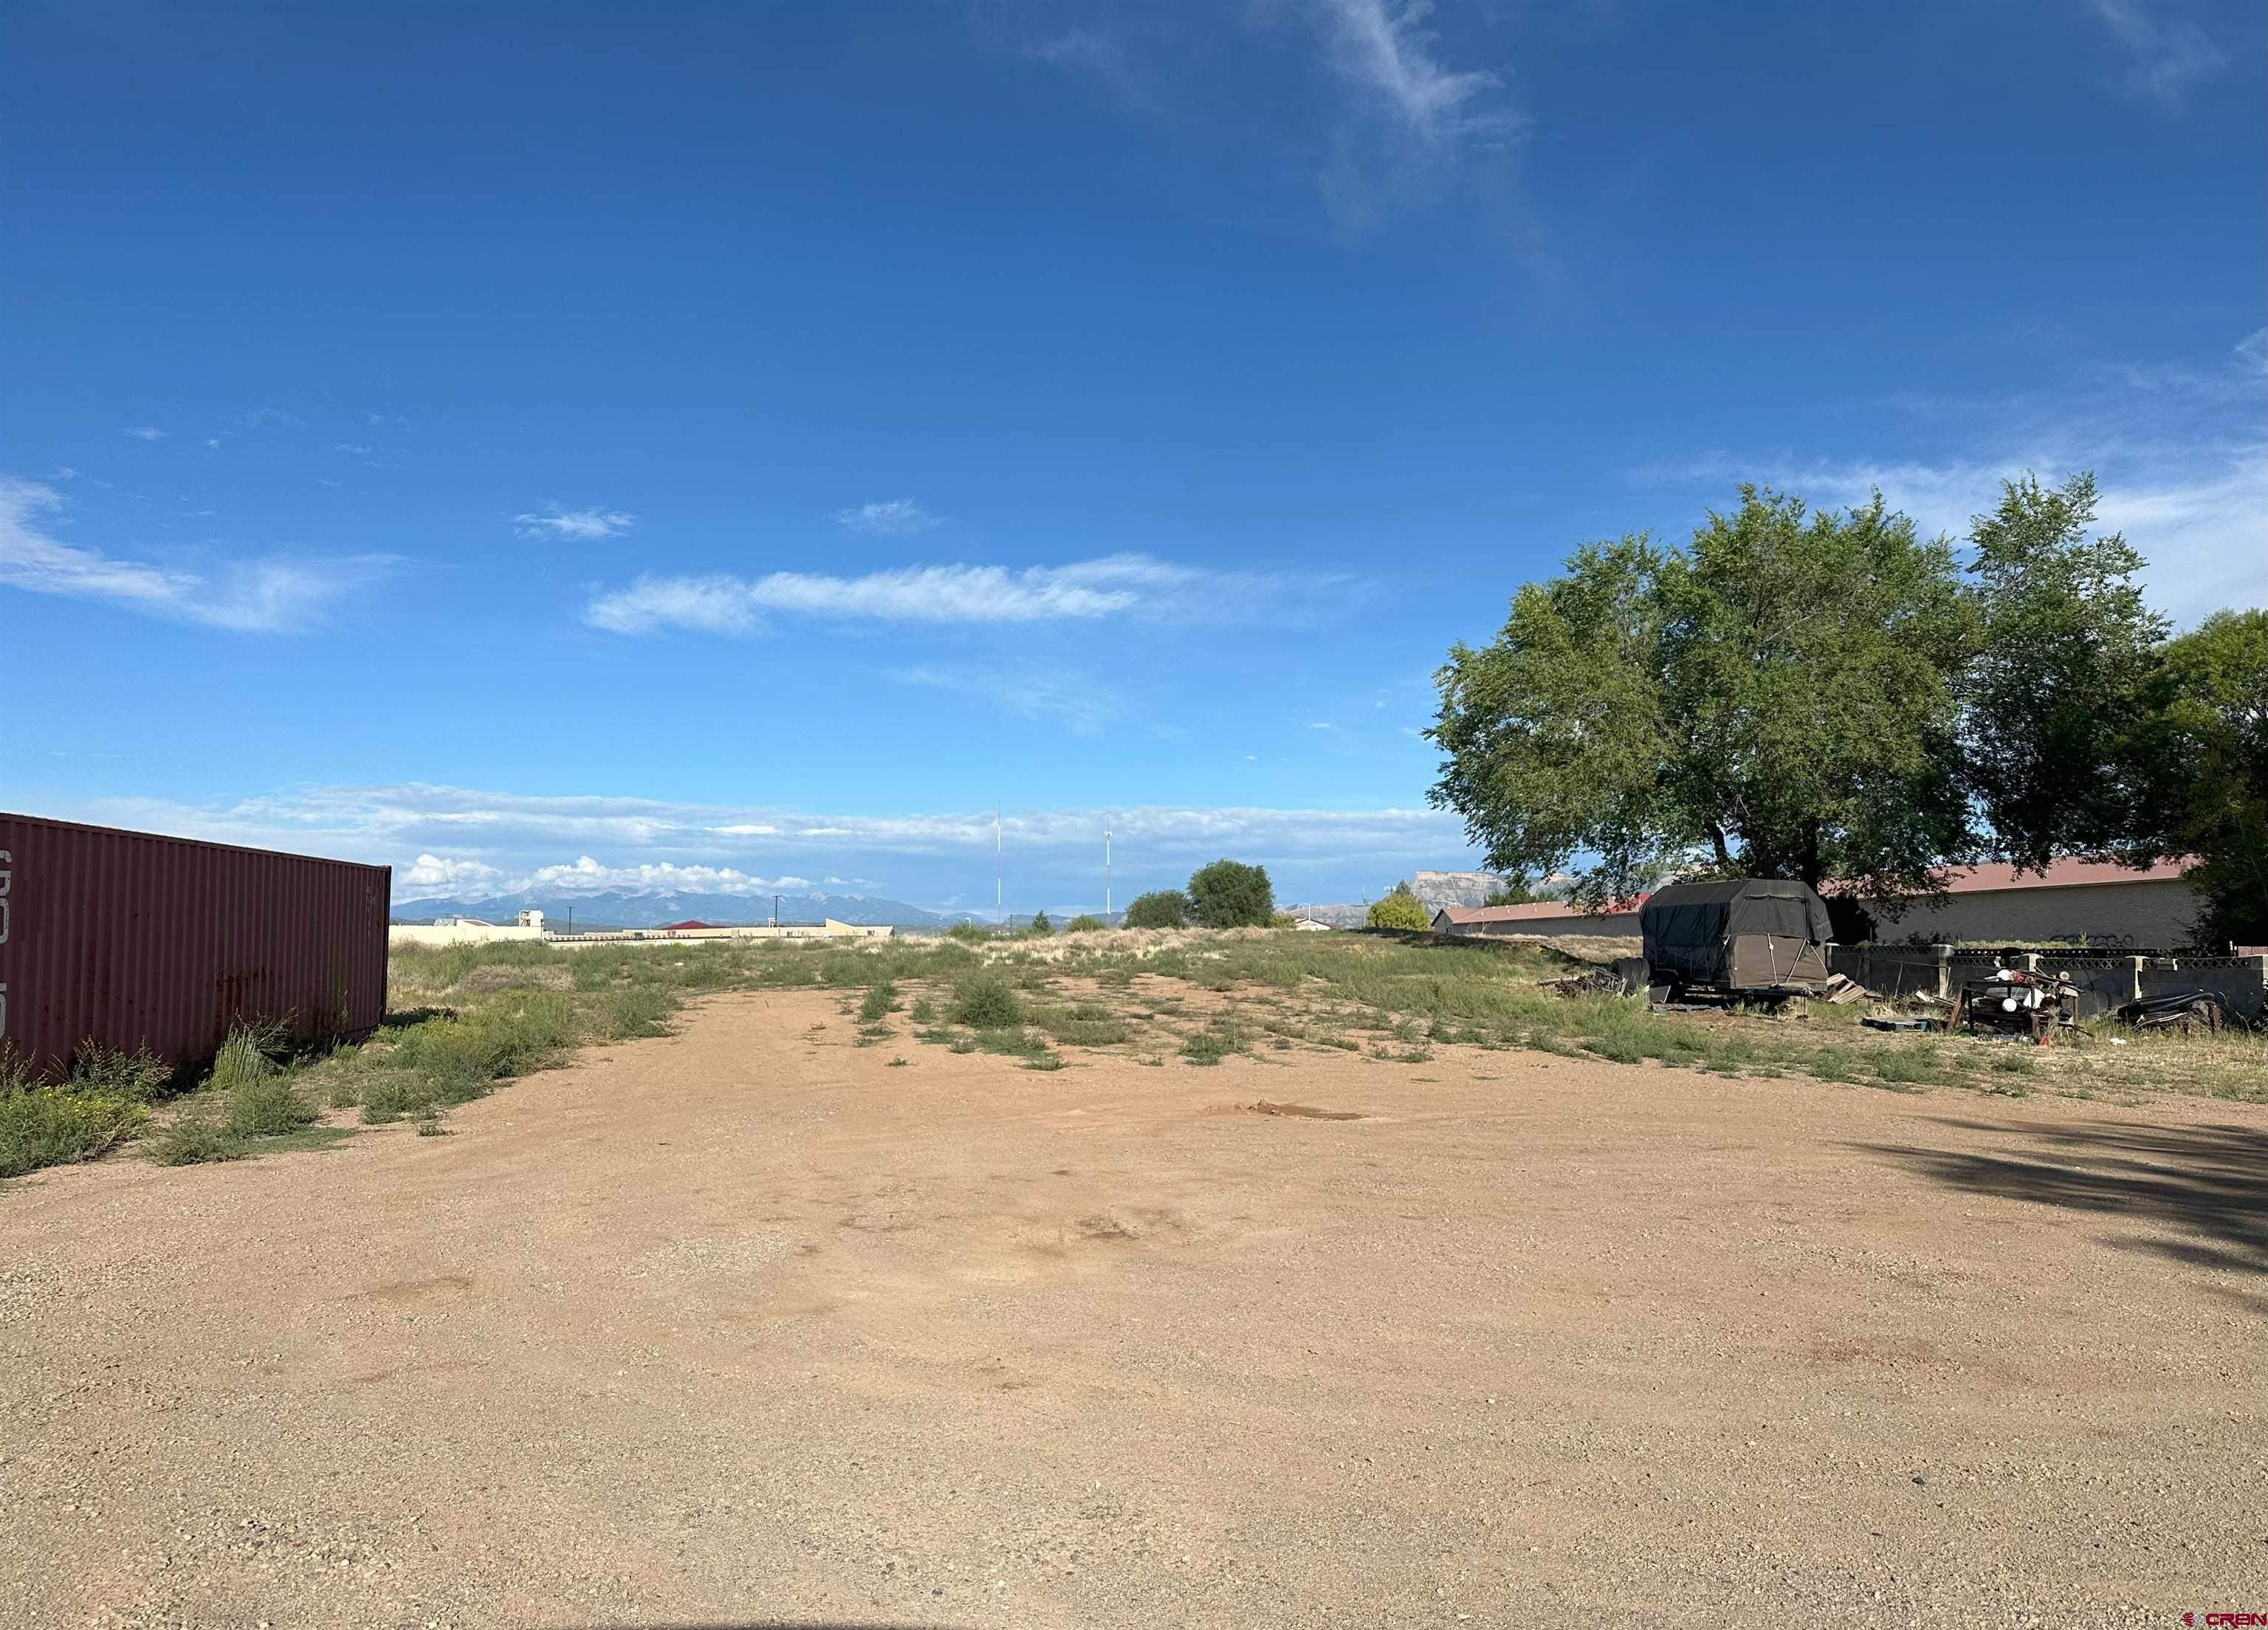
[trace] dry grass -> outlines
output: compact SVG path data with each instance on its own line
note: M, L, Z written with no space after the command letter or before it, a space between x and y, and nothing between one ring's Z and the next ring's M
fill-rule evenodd
M2100 1024L2050 1049L1971 1036L1896 1037L1860 1027L1859 1007L1793 1003L1778 1014L1655 1014L1637 1001L1599 995L1563 997L1542 981L1631 951L1619 938L1454 941L1416 936L1186 929L1086 931L1045 938L912 938L825 947L740 943L565 951L534 943L404 949L391 962L397 1013L368 1041L312 1058L276 1056L254 1038L235 1039L208 1086L173 1113L154 1152L163 1160L210 1161L292 1142L323 1104L375 1125L412 1119L431 1132L449 1109L587 1044L663 1034L685 1000L717 990L802 988L841 990L864 1046L896 1039L889 1017L904 1011L917 1042L1019 1058L1034 1068L1058 1068L1094 1052L1206 1068L1238 1054L1290 1063L1304 1054L1360 1054L1385 1067L1421 1065L1444 1047L1510 1048L1764 1077L1793 1074L1897 1090L1949 1086L2005 1096L2045 1092L2132 1098L2154 1090L2268 1102L2268 1032L2132 1035ZM73 1081L49 1088L0 1080L0 1175L100 1153L140 1134L163 1087L163 1069L91 1054Z

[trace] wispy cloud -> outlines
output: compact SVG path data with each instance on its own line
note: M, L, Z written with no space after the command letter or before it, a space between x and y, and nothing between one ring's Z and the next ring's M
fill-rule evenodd
M629 513L596 508L565 510L555 502L540 511L523 513L513 517L517 536L526 539L595 540L622 535L635 525L637 517Z
M0 584L29 592L111 601L139 612L248 634L303 630L320 621L330 607L394 567L394 557L373 555L313 560L276 556L224 562L211 575L114 557L97 549L60 541L50 530L66 508L59 493L41 484L0 477Z
M308 422L298 414L275 408L262 408L237 416L231 422L236 428L250 430L267 429L305 429Z
M1453 70L1439 58L1437 39L1424 26L1432 9L1426 0L1320 0L1317 11L1323 20L1336 67L1345 78L1372 96L1401 126L1421 141L1435 146L1468 139L1497 139L1518 128L1523 121L1496 98L1503 84L1498 74L1482 70Z
M981 698L1019 717L1057 723L1079 735L1094 734L1122 717L1123 709L1111 691L1088 676L1050 672L1014 672L924 666L899 671L892 676L903 683Z
M2197 86L2224 70L2228 58L2184 0L2087 0L2088 6L2108 30L2124 58L2123 83L2131 95L2179 111Z
M924 512L917 503L909 499L872 503L836 511L836 523L848 530L876 537L899 537L915 535L930 530L940 524L940 518Z
M865 620L940 624L1092 620L1123 615L1232 615L1278 586L1270 574L1218 572L1125 553L1064 566L1012 569L970 564L909 567L850 577L781 571L754 579L720 575L688 577L642 577L629 587L599 594L587 606L584 619L593 626L624 634L651 634L671 627L725 635L751 632L769 613L841 620Z
M1942 458L1880 459L1772 452L1742 454L1716 452L1650 465L1629 473L1638 484L1697 488L1712 503L1722 503L1737 481L1757 481L1837 507L1866 502L1876 489L1927 533L1965 537L1972 518L1998 504L2001 482L2029 472L2050 481L2088 469L2098 474L2100 531L2122 532L2147 561L2143 575L2154 601L2183 624L2220 606L2268 604L2268 441L2258 427L2263 387L2263 336L2255 334L2235 345L2219 365L2203 368L2083 364L2090 385L2054 395L1968 403L1935 400L1914 405L1935 434L1956 434L1974 452Z
M1458 64L1432 24L1430 0L1257 0L1187 12L1151 5L1088 12L1067 26L1058 7L1035 10L1044 31L1018 42L1022 55L1088 79L1131 116L1172 129L1178 145L1207 136L1252 162L1272 165L1284 154L1313 173L1325 202L1344 229L1367 230L1397 209L1440 195L1446 183L1488 155L1507 151L1523 137L1530 122L1513 100L1505 74L1494 68ZM1291 103L1251 97L1246 79L1251 72L1280 71L1276 54L1263 71L1251 53L1294 41L1300 70L1319 82L1313 94Z
M399 899L438 898L512 884L573 892L630 887L743 890L805 886L800 878L829 873L881 881L913 868L981 866L989 879L994 837L992 810L848 814L598 796L536 796L413 783L376 786L301 786L256 797L202 804L150 799L90 799L57 815L185 835L394 863ZM1291 867L1350 866L1361 877L1389 877L1412 864L1454 864L1468 851L1456 818L1425 808L1321 809L1171 805L1127 808L1009 808L1001 823L1014 863L1028 873L1094 864L1107 812L1124 876L1176 877L1225 853ZM921 898L920 885L902 882L909 898Z
M122 433L133 438L152 443L167 438L169 432L155 426L145 426L127 427Z
M372 451L372 446L342 442L334 444L333 451L359 457L367 457Z

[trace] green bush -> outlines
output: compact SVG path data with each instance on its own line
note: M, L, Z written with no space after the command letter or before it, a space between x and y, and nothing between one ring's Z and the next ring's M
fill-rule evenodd
M893 980L886 980L868 990L858 1010L858 1018L870 1024L879 1023L900 1006L897 989Z
M1171 929L1183 927L1189 915L1189 899L1179 891L1166 890L1151 892L1139 896L1131 902L1124 914L1123 925L1130 929Z
M1021 1024L1024 1018L1023 1004L1017 990L1004 979L993 974L977 974L959 985L946 1016L949 1021L982 1030L1003 1029Z
M995 936L991 931L975 922L961 921L946 930L946 937L968 944L979 944L990 942Z
M227 1127L214 1115L202 1112L184 1114L158 1134L151 1147L151 1158L163 1165L183 1165L239 1159L250 1153L250 1139Z
M1241 1027L1230 1021L1216 1021L1206 1028L1185 1038L1179 1051L1182 1056L1193 1065L1217 1066L1227 1056L1246 1050L1248 1041Z
M104 1047L90 1039L83 1041L75 1054L68 1081L73 1091L148 1104L163 1097L171 1085L173 1073L169 1065L141 1047L130 1053Z
M295 1091L288 1076L281 1072L272 1072L262 1078L243 1082L227 1094L225 1102L225 1130L240 1137L275 1135L297 1131L317 1120L319 1112Z
M1272 886L1264 868L1223 859L1198 870L1190 876L1187 890L1191 914L1201 926L1214 929L1267 926L1274 914Z
M1026 931L1033 937L1051 937L1055 931L1052 921L1042 908L1035 914Z
M1431 928L1431 918L1424 906L1406 886L1397 888L1370 906L1366 915L1366 924L1370 929L1412 931L1424 931Z
M35 1082L24 1058L9 1043L0 1042L0 1179L48 1166L92 1157L140 1132L149 1120L148 1104L164 1093L173 1074L167 1066L146 1052L122 1053L86 1043L76 1054L69 1077L61 1082Z
M1101 919L1092 914L1084 914L1074 917L1065 925L1065 933L1079 933L1102 930L1108 926Z
M138 1132L148 1122L147 1106L134 1098L77 1090L66 1084L0 1087L0 1179L50 1165L92 1157Z

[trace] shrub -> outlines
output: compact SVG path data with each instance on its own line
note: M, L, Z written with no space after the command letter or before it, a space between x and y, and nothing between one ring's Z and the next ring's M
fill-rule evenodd
M0 1087L0 1179L43 1167L92 1157L139 1131L148 1120L148 1111L141 1102L125 1097L78 1090L68 1085Z
M1274 913L1272 886L1264 868L1223 859L1198 870L1190 877L1187 891L1191 913L1201 926L1216 929L1268 925Z
M226 1096L225 1110L226 1131L243 1137L274 1135L297 1131L316 1120L319 1112L295 1091L287 1075L274 1071L264 1077L242 1083Z
M1083 914L1072 918L1065 926L1065 933L1078 933L1102 930L1108 926L1101 919L1092 914Z
M149 1120L148 1104L165 1091L172 1073L165 1063L146 1052L122 1053L85 1043L75 1055L69 1078L56 1083L35 1082L25 1058L9 1043L0 1040L0 1179L54 1164L93 1157L140 1132Z
M667 1034L664 1021L674 1014L679 1003L675 995L666 988L650 985L634 985L611 994L598 1027L605 1039L628 1039Z
M1024 1016L1022 1001L1013 987L995 974L977 974L959 986L946 1016L950 1021L978 1029L1003 1029L1021 1024Z
M946 937L965 943L979 944L987 943L994 937L991 931L975 922L965 921L955 924L946 931Z
M250 1139L223 1124L220 1120L207 1112L185 1113L158 1134L150 1148L151 1157L159 1164L181 1165L239 1159L250 1152Z
M1035 937L1052 936L1055 931L1052 921L1042 908L1035 913L1027 930L1029 935Z
M893 981L887 980L868 990L858 1010L858 1018L870 1024L879 1023L899 1007L897 988Z
M1193 1065L1215 1066L1230 1054L1244 1051L1248 1043L1241 1026L1230 1021L1215 1021L1206 1028L1186 1037L1179 1051L1182 1056Z
M1371 905L1366 914L1366 924L1370 929L1412 931L1423 931L1431 928L1431 918L1424 906L1405 885L1398 885L1395 890Z
M269 1079L276 1070L263 1046L263 1038L249 1027L239 1026L232 1029L212 1064L209 1083L211 1090L225 1097Z
M1189 900L1182 892L1167 890L1145 893L1131 902L1124 914L1123 925L1130 929L1170 929L1183 927L1189 915Z
M130 1053L105 1048L91 1039L82 1041L74 1056L68 1083L72 1090L147 1104L164 1096L173 1079L172 1067L145 1050L138 1047Z

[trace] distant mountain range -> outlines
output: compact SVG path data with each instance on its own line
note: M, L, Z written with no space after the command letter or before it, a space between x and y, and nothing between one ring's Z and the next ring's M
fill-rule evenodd
M575 896L532 892L473 899L431 899L395 901L391 914L396 921L416 921L447 914L509 924L521 910L542 910L549 926L565 930L571 913L575 928L653 928L691 919L720 925L766 922L772 919L771 896L726 895L684 892L609 892ZM777 905L781 921L812 922L828 918L851 924L945 928L962 920L986 921L970 913L939 913L901 901L872 896L784 892Z

